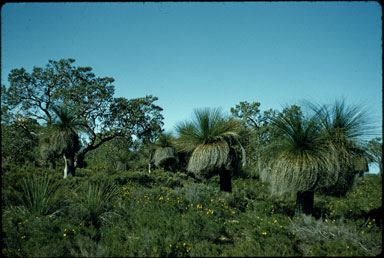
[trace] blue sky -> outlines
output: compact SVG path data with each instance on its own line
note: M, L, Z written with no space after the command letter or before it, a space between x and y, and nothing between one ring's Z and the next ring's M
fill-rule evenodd
M109 76L115 78L115 96L130 98L140 97L151 94L159 98L157 102L163 109L165 129L172 130L177 123L190 118L194 108L221 107L227 112L241 101L260 101L262 111L271 108L279 110L286 104L300 104L301 100L308 99L323 103L343 96L351 103L363 103L370 111L373 119L381 131L382 119L382 35L381 6L375 2L217 2L99 3L9 3L2 6L1 15L1 83L8 86L7 77L11 69L24 67L30 72L34 66L44 67L49 59L74 58L76 66L90 66L98 77Z

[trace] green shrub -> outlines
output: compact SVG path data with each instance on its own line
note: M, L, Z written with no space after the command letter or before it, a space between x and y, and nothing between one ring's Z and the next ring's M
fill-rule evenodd
M3 228L3 253L8 256L39 257L85 256L90 257L122 257L145 256L153 257L188 256L327 256L372 256L381 252L382 232L379 216L372 216L381 209L381 178L369 175L358 181L348 194L343 199L315 194L315 204L316 218L292 218L295 205L295 196L288 195L277 198L269 194L268 184L261 182L256 178L234 177L232 181L232 193L222 192L217 187L218 175L202 183L183 173L155 170L151 173L136 171L118 171L109 173L105 170L79 169L76 177L66 180L62 180L62 171L31 168L20 170L9 166L3 173L3 208L2 212ZM46 188L56 185L57 191L61 193L51 211L44 211L38 216L33 216L27 211L27 205L21 205L29 199L19 200L21 194L28 191L22 178L33 178L33 173L40 182L40 186L44 185L44 178L49 176L51 180L49 184L45 184Z
M310 255L319 256L349 256L353 255L358 256L375 256L382 252L382 243L381 230L367 221L367 225L361 226L354 224L347 224L341 220L321 219L317 220L313 217L304 215L303 217L293 219L289 227L296 235L296 237L300 242L298 246L302 254L306 256ZM371 231L371 234L367 236L366 232Z
M84 221L88 222L97 227L99 227L101 224L109 222L111 218L118 214L112 212L111 209L112 202L117 199L118 195L120 195L120 186L114 183L110 180L90 181L85 182L76 189L74 193L75 197L75 202L72 203L71 212L74 217L78 217L80 221Z
M346 195L344 198L339 198L320 195L315 196L315 208L317 211L317 217L326 217L333 219L347 218L355 220L363 218L374 218L380 222L381 218L380 212L382 208L382 179L377 175L367 175L363 178L358 180L351 190Z

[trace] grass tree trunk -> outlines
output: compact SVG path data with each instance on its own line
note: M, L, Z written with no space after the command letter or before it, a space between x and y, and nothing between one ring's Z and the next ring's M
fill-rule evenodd
M230 171L226 170L222 169L224 170L220 170L219 174L220 178L220 190L223 191L228 192L232 192L231 180L231 176Z
M74 157L68 156L68 158L65 154L63 155L65 163L64 174L64 178L71 177L75 176L75 170L74 161Z
M296 206L295 209L295 215L305 214L307 215L311 215L313 214L314 196L314 192L312 191L306 191L302 192L297 192Z

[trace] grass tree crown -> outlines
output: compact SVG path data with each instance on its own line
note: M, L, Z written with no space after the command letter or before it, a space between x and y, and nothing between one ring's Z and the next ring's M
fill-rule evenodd
M233 157L232 153L230 150L233 145L238 143L239 131L238 121L226 118L222 113L221 109L217 108L213 109L206 108L204 109L195 109L192 121L180 123L176 128L179 135L177 142L178 147L181 151L192 152L190 160L189 159L187 170L196 174L206 174L222 167L229 167Z
M271 179L272 193L281 194L285 192L298 192L313 191L320 187L329 186L337 180L339 168L338 167L337 157L334 153L329 151L329 145L325 143L317 115L309 117L305 117L301 111L297 109L285 110L287 111L272 119L272 123L280 134L280 138L275 140L268 149L269 163L271 167Z

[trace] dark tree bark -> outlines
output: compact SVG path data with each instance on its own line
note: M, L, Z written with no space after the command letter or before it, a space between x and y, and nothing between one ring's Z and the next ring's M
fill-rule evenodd
M312 191L306 191L302 192L297 192L297 197L296 201L295 214L296 215L304 214L311 215L313 214L314 196L314 192Z
M231 180L231 176L230 171L223 169L219 171L220 181L220 190L223 191L228 192L232 192Z

